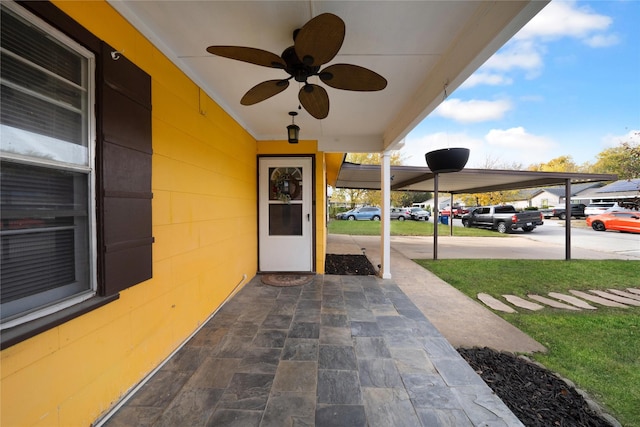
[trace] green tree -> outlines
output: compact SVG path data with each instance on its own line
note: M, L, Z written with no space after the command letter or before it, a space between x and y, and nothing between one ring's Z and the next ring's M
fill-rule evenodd
M480 205L493 205L506 203L513 202L516 198L518 194L518 190L502 190L504 191L499 191L477 194L476 197L476 202Z
M571 156L565 155L553 159L548 162L544 163L534 164L530 165L528 169L531 171L552 172L578 172L580 168L576 165Z
M471 194L462 194L458 196L465 206L488 205L492 205L511 202L517 199L518 190L504 190L492 192ZM505 163L496 158L486 157L482 168L487 169L519 170L523 170L523 164L514 162L512 163Z
M598 173L608 173L617 174L619 179L631 179L640 177L640 144L631 142L622 142L619 146L606 149L598 154L596 163L593 166L592 171Z
M368 205L377 206L381 205L381 192L377 190L351 189L336 189L331 197L332 201L337 201L349 203L353 208L357 205ZM357 164L373 164L377 165L381 164L381 153L348 153L344 161ZM399 206L402 202L401 200L404 192L392 191L390 196L392 205ZM390 165L401 165L403 160L400 152L395 152L390 155Z
M413 203L419 203L424 202L432 198L433 196L431 192L423 192L406 191L402 192L397 192L401 194L400 204L407 207L412 206Z

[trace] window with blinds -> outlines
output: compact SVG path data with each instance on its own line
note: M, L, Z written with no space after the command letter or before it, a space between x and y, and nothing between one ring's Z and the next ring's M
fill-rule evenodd
M90 166L93 162L94 120L91 114L94 97L94 57L92 53L14 4L3 2L1 8L0 78L1 88L0 130L2 137L0 145L1 257L0 295L2 328L25 322L94 295L96 286L92 272L95 256L92 232L94 212L93 195L94 175Z

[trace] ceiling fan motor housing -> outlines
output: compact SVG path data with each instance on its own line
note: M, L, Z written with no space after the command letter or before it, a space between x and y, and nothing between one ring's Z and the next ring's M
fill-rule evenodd
M306 65L296 54L294 46L291 46L284 50L281 56L284 61L285 61L286 65L285 71L295 79L296 81L305 83L310 76L317 74L320 69L320 66L316 66Z

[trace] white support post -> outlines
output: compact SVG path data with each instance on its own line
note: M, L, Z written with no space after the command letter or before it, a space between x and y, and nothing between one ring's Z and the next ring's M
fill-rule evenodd
M391 279L390 258L390 193L391 189L390 164L390 152L387 151L382 153L381 158L381 196L382 200L381 213L382 216L381 221L381 276L384 279Z
M572 192L571 187L571 179L567 178L565 181L565 212L566 216L565 221L565 260L571 260L571 196Z
M436 260L438 259L438 226L440 213L439 208L439 201L438 197L439 189L439 184L438 180L440 175L436 172L434 175L434 207L433 212L434 222L433 245L433 259Z

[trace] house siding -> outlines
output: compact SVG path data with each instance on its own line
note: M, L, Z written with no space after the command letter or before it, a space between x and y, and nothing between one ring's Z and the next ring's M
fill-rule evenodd
M217 309L239 284L243 285L255 275L257 268L257 155L262 154L312 154L316 159L316 270L323 273L326 242L325 159L314 141L303 141L295 147L283 141L258 142L125 20L106 1L78 2L54 1L55 5L98 37L123 52L125 56L151 76L153 153L152 160L153 278L121 292L118 300L5 349L1 354L1 426L72 426L89 425L102 415L168 356Z

